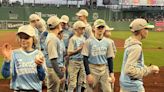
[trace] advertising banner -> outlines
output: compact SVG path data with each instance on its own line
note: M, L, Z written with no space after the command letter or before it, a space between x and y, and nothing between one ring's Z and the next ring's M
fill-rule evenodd
M164 31L164 21L156 21L155 23L156 31L161 32L159 31Z

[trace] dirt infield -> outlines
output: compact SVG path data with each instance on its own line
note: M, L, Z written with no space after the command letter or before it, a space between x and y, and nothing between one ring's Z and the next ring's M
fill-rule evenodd
M160 73L155 75L153 74L148 76L144 78L144 84L146 91L147 92L164 92L164 67L161 67L160 69ZM14 47L12 48L17 48L18 46L18 45L15 38L16 38L15 34L17 33L14 32L6 32L2 35L0 34L1 37L0 42L0 48L2 45L2 44L6 43L6 42L11 44ZM9 80L2 80L4 79L0 80L0 92L11 92L13 91L9 89ZM115 87L115 92L119 92L119 79L120 73L115 73L116 80ZM115 43L117 47L123 47L124 41L125 40L119 39L114 39ZM43 92L46 92L46 88L44 88ZM1 48L0 49L0 56L1 54ZM96 91L99 92L101 91ZM1 60L0 62L2 62Z
M8 43L12 45L13 49L14 48L18 47L18 44L16 40L16 32L5 32L2 34L0 34L0 56L1 54L1 48L4 43Z

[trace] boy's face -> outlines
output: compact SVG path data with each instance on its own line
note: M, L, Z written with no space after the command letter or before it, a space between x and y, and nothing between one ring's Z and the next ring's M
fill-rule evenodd
M32 20L31 22L37 29L40 25L40 22L39 21L41 20L37 19L36 20Z
M85 16L78 16L78 19L82 21L85 20Z
M24 33L20 33L18 34L20 46L23 48L32 48L33 42L33 38L30 36Z
M79 27L76 31L79 35L83 35L85 28L86 27Z
M61 22L61 25L63 29L66 28L67 24L63 22Z
M95 34L102 35L104 34L105 30L105 26L97 26L99 27L95 28Z
M148 34L148 30L149 29L145 28L141 30L141 34L142 38L143 39L147 38Z

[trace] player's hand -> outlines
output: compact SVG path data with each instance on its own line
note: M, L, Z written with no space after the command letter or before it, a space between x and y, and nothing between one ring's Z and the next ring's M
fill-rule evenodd
M63 74L66 70L66 67L64 66L60 68L61 72L63 72Z
M115 80L114 73L111 73L110 76L112 84L113 82L114 84Z
M35 63L38 65L42 65L44 62L44 57L42 55L38 54L39 55L36 55L35 59Z
M60 82L61 84L65 82L65 81L66 80L64 76L61 80L60 78Z
M155 74L159 73L159 67L155 65L152 65L150 66L152 74L153 73L157 73Z
M76 49L79 51L81 51L83 47L84 43L81 43L79 47Z
M10 44L6 43L2 46L2 54L5 59L10 61L11 59L12 47Z
M88 84L92 85L93 84L95 79L94 78L90 73L89 76L88 74L86 78L88 83Z

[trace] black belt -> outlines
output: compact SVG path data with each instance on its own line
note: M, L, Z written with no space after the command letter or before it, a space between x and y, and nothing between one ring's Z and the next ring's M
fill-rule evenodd
M34 90L26 90L22 89L20 90L15 90L13 91L20 92L39 92L39 91L32 89Z

